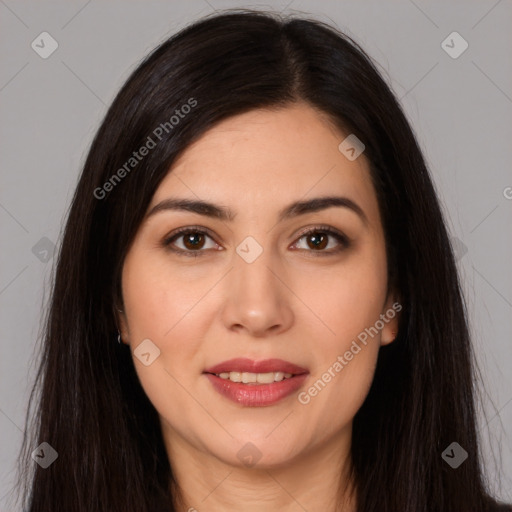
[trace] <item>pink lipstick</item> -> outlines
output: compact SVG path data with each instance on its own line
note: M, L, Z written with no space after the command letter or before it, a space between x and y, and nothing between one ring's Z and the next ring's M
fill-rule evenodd
M309 374L308 370L289 362L279 359L270 359L259 361L255 361L245 358L236 358L218 364L204 370L204 373L218 393L241 405L257 407L272 405L299 389Z

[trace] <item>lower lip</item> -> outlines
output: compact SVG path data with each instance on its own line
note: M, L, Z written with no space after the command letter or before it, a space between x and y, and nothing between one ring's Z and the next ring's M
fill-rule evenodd
M235 402L244 406L260 407L274 404L293 393L301 387L308 374L296 375L290 378L277 382L266 384L246 384L234 382L228 379L223 379L213 374L205 373L206 376L212 384L215 390L222 395Z

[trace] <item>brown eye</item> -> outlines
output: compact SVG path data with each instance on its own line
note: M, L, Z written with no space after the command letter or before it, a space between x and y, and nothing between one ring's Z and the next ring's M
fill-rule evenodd
M349 239L346 236L330 227L324 227L320 226L309 230L303 233L296 244L296 248L312 253L316 256L327 256L338 252L349 247L350 243ZM300 247L299 244L302 239L306 239L306 247Z
M173 233L163 241L163 246L180 255L191 256L200 256L207 251L205 249L216 249L217 245L213 240L211 235L202 229L187 227L189 228L183 228ZM211 241L210 246L206 246L209 238Z
M321 232L316 232L306 236L307 242L309 247L316 250L323 249L327 246L328 242L329 235Z
M183 244L187 249L191 250L200 249L203 247L205 239L204 235L202 233L194 232L182 236L183 240Z

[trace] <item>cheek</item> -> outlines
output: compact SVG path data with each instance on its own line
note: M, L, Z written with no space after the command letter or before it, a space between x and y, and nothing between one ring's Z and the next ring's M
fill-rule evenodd
M213 284L207 279L192 279L182 273L171 272L171 267L164 262L134 254L133 260L127 260L123 274L123 294L129 325L129 335L134 364L142 388L162 419L179 430L186 431L191 427L187 422L188 415L182 412L191 409L191 391L202 369L198 366L200 349L204 339L204 327L205 323L203 302L198 302ZM145 366L133 352L143 339L149 339L158 347L159 355L149 366Z
M369 300L365 294L358 295L343 292L337 296L337 302L333 300L329 306L332 315L328 320L334 332L317 338L315 364L304 390L298 397L299 403L303 405L305 417L316 417L325 436L332 434L350 424L368 394L374 375L380 344L380 333L370 330L379 317L381 301Z
M306 423L307 418L317 418L316 431L322 432L322 436L327 438L351 426L353 419L364 402L369 391L373 378L376 359L376 352L365 347L360 353L353 356L353 360L341 362L335 358L325 367L311 381L299 398L303 408L302 415Z
M295 279L294 289L306 307L303 319L311 318L311 328L318 332L316 339L324 354L331 358L336 354L346 351L352 340L378 320L386 298L387 276L385 254L377 247L369 247L355 253L343 264L316 272L313 280L310 273L303 273ZM326 360L322 357L324 365Z
M150 251L135 251L125 262L123 273L123 295L127 314L130 321L130 336L135 341L150 337L163 348L176 337L176 332L182 327L182 323L187 323L187 317L192 313L195 306L211 285L212 278L207 276L193 276L188 269L176 271L175 267L162 256L152 255Z
M202 371L198 355L204 342L207 325L213 321L206 311L209 297L205 295L219 277L213 276L192 276L184 272L177 272L162 258L151 257L150 251L140 252L134 251L126 260L123 271L123 295L126 313L129 320L129 340L136 370L145 392L158 410L163 410L167 407L186 406L191 398L181 391L190 388L194 380ZM158 349L160 355L148 366L144 366L134 353L142 340L150 339Z
M311 407L310 411L331 411L325 414L325 427L329 432L350 421L362 404L371 386L380 345L380 331L375 331L375 324L379 320L386 297L387 278L385 254L376 247L372 248L368 247L368 251L360 251L346 266L340 265L334 281L332 271L323 275L317 274L314 287L310 277L303 276L300 283L309 307L317 314L321 321L317 322L315 365L301 401L306 408Z

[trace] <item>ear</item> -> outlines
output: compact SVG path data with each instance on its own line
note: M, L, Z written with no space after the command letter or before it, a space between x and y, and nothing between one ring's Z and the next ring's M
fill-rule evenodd
M122 342L128 345L130 344L129 335L129 330L125 312L122 310L116 307L115 312L116 324L120 333Z
M403 308L400 298L398 294L389 292L386 303L381 316L384 326L381 333L381 346L387 345L393 342L398 334L398 329L400 314L400 312Z

